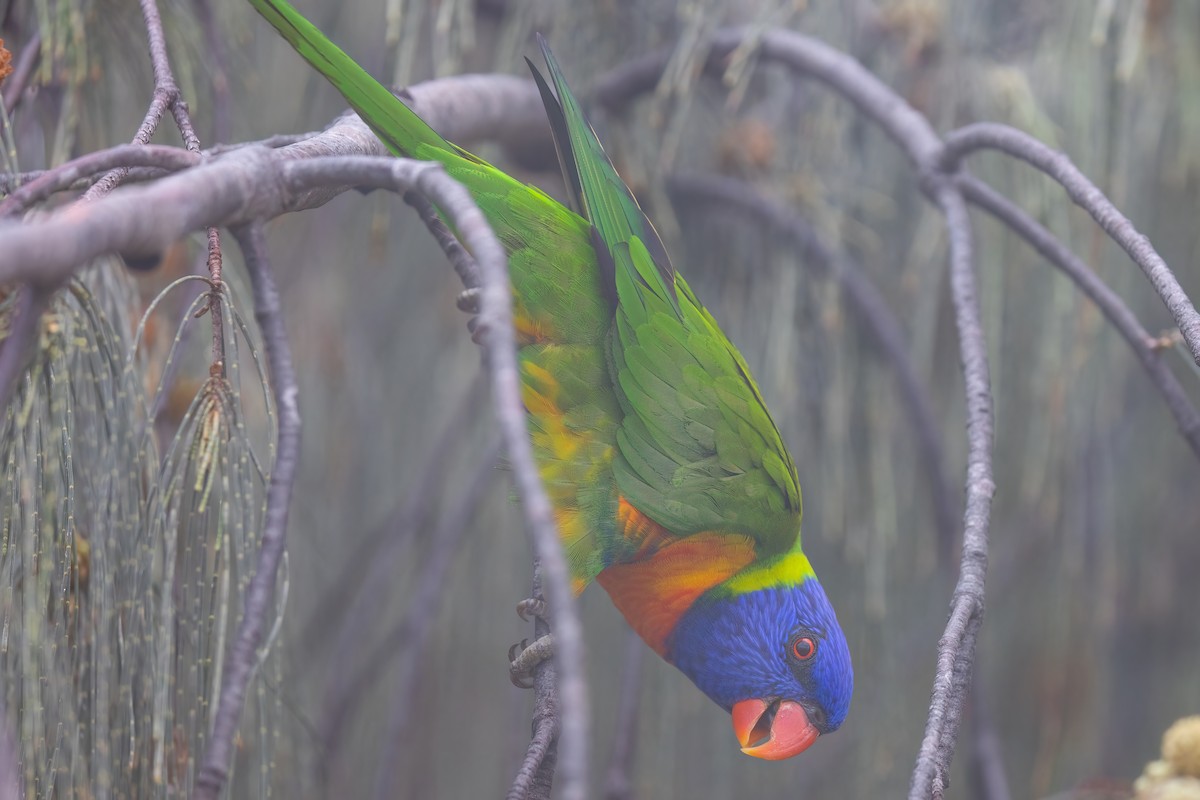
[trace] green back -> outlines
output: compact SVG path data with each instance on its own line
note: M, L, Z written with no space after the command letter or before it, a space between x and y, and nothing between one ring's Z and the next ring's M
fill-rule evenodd
M617 525L618 494L674 536L711 531L751 536L765 555L785 552L799 543L800 494L795 468L740 355L672 267L658 235L609 161L547 47L541 42L556 94L536 71L574 211L445 140L282 0L249 0L295 48L336 87L394 154L438 161L470 191L508 251L525 400L533 444L579 589L608 564L633 558L639 544Z
M657 233L613 167L545 43L538 37L557 95L556 99L534 69L569 188L578 195L579 210L598 232L593 237L602 265L609 264L616 290L615 331L611 341L611 369L622 410L613 475L620 493L647 516L678 535L712 531L746 534L758 541L764 554L791 551L800 530L801 496L795 467L742 357L671 265Z

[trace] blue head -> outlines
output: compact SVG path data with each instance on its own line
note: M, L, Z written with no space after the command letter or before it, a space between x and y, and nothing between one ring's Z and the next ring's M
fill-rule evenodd
M853 672L847 642L829 602L817 579L810 575L796 584L763 588L736 594L721 586L698 599L680 619L670 641L667 657L715 702L732 713L735 731L745 753L768 759L790 758L808 747L820 734L836 730L847 716L853 687Z

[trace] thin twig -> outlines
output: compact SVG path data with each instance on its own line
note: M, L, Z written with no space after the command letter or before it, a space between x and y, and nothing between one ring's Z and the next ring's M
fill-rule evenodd
M155 0L140 0L147 29L156 87L156 94L161 91L170 97L169 107L188 152L200 154L201 145L190 116L188 106L176 84L167 55L164 31ZM226 370L223 314L220 299L222 288L222 255L219 229L214 226L207 229L208 255L206 265L212 287L209 296L208 310L212 329L210 372L215 375L224 375ZM225 80L223 66L214 65L214 84ZM210 51L210 61L223 56L223 46L218 45L219 50ZM215 30L215 20L206 32L211 33ZM204 0L199 0L203 11Z
M991 501L995 488L992 473L993 424L991 391L985 339L979 310L969 214L960 190L946 178L932 185L931 192L946 218L950 247L950 279L966 391L968 450L965 525L960 571L952 600L950 620L938 646L937 668L925 735L919 751L910 789L910 800L940 799L949 781L949 771L966 693L970 684L975 653L975 640L983 615L988 547L988 531Z
M972 176L960 174L955 179L968 201L988 212L1024 239L1054 266L1066 274L1085 295L1093 301L1130 347L1175 419L1180 431L1196 456L1200 459L1200 415L1160 352L1154 346L1155 341L1122 299L1095 274L1087 265L1048 230L1016 205L985 183Z
M382 739L381 757L376 775L375 796L378 800L394 797L401 761L395 755L406 751L406 741L410 734L410 713L422 656L426 654L428 641L446 585L446 576L463 535L469 527L497 473L495 468L500 454L499 441L488 443L481 453L474 472L439 525L432 541L432 551L424 559L420 581L408 604L403 625L404 648L393 691L393 708L386 735Z
M161 18L155 0L139 0L147 32L147 37L155 85L152 99L142 123L133 137L132 144L148 144L167 110L172 112L188 150L198 152L199 144L170 66ZM127 173L126 168L117 168L106 175L85 194L85 199L92 200L109 192L121 183Z
M458 275L465 288L469 290L478 288L481 284L479 269L473 257L462 245L438 214L433 204L419 194L411 191L404 195L404 201L416 210L420 218L430 232Z
M37 30L23 48L12 73L4 83L3 92L3 102L6 113L10 118L25 90L34 71L41 53L41 32Z
M297 403L298 389L278 292L269 262L261 223L235 229L235 235L242 250L254 293L255 314L262 336L268 364L272 394L278 413L277 451L269 482L258 562L245 595L244 612L222 673L222 683L212 730L196 781L196 797L202 800L216 800L226 780L232 759L234 741L248 685L256 663L275 589L276 572L285 550L289 505L300 452L301 420Z
M692 197L742 209L791 238L801 249L800 265L815 268L836 279L894 371L929 479L938 534L938 549L943 560L951 558L957 533L958 500L948 478L941 438L930 400L906 347L907 338L897 318L864 269L844 254L835 254L799 213L757 191L753 185L738 179L714 175L678 175L668 179L667 190L678 197L682 192Z
M1168 266L1152 245L1116 207L1063 153L1056 151L1030 135L1010 126L993 123L979 123L969 125L947 134L939 161L940 168L952 172L966 156L980 149L996 149L1027 162L1061 184L1073 201L1089 213L1096 221L1128 254L1148 278L1171 313L1196 363L1200 366L1200 315Z
M173 172L194 166L201 161L197 155L176 147L157 145L126 144L90 153L50 169L38 172L32 180L24 182L0 203L0 218L19 215L32 205L48 198L55 193L68 189L78 181L115 168L148 167Z
M621 679L621 692L611 754L605 782L605 800L633 800L633 782L632 777L634 757L636 752L639 698L646 647L637 634L631 630L626 634L626 650Z
M208 227L207 232L207 249L206 268L211 286L208 295L209 300L207 307L212 330L210 364L210 374L223 377L226 373L226 354L224 336L223 312L221 303L222 281L222 256L220 235L217 227Z

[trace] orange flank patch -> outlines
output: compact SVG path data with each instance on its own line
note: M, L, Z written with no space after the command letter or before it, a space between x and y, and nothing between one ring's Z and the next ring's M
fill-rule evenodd
M702 594L731 577L754 559L754 545L750 537L706 532L683 537L661 545L645 559L610 566L602 571L597 579L633 628L660 656L666 657L666 643L678 620Z

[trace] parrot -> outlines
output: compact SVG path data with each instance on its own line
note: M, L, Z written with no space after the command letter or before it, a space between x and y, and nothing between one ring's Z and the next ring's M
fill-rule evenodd
M793 757L841 726L849 712L854 676L846 636L801 544L801 494L797 469L743 357L673 266L660 237L609 159L545 41L537 37L550 81L526 58L542 99L566 188L566 205L446 140L284 0L250 0L253 7L340 92L391 153L437 163L468 190L507 251L523 400L538 470L551 502L576 595L596 581L644 642L729 714L741 751L769 761Z

